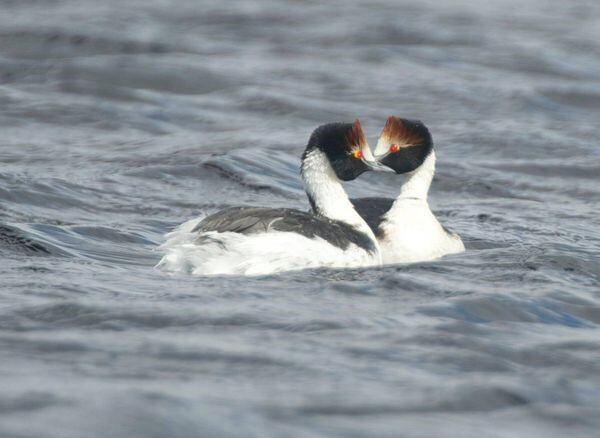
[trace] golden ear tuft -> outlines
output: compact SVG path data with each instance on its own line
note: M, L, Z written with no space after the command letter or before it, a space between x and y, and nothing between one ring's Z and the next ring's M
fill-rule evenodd
M361 147L365 146L367 142L359 119L356 119L352 125L350 131L348 132L347 139L349 145L357 145Z
M419 133L415 132L408 128L402 119L398 117L390 116L387 120L385 125L379 137L381 137L398 146L398 148L413 146L422 143L424 140Z

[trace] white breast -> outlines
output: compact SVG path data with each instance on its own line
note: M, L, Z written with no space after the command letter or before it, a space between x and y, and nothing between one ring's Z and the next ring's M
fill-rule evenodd
M389 211L381 225L383 236L379 239L384 264L405 263L433 260L444 255L463 252L465 248L460 238L456 235L447 233L431 211L426 201L405 199L395 203L393 214Z

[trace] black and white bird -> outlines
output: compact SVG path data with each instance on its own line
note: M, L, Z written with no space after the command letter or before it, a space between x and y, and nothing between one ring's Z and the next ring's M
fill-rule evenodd
M187 272L198 275L224 275L228 274L261 275L282 271L319 267L355 267L377 265L381 264L380 248L374 233L352 205L341 182L355 179L364 172L376 166L359 121L352 123L334 123L321 126L314 131L302 156L301 175L313 212L306 212L289 208L234 207L223 210L201 219L188 221L168 236L168 240L161 247L166 253L157 266L170 271Z
M360 215L369 225L378 239L384 264L405 263L433 260L445 255L463 252L465 248L461 238L456 234L448 232L439 222L428 205L428 193L435 171L436 158L431 135L428 129L422 122L394 117L389 117L380 135L374 154L377 162L404 176L397 199L385 198L368 198L352 199L353 204Z

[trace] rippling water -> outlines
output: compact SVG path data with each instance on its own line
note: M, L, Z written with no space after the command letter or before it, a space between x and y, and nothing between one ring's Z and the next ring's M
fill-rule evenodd
M598 436L600 404L600 171L598 123L600 116L600 6L597 1L393 1L361 2L239 1L217 2L177 1L5 0L0 2L0 255L0 437L388 436L425 437ZM361 118L372 144L389 114L422 119L431 128L437 147L438 169L430 201L445 225L463 235L468 252L431 263L360 270L315 270L258 278L197 278L154 271L164 233L188 219L234 204L309 208L298 177L299 156L312 129L325 122ZM400 181L392 175L368 174L347 186L353 195L395 195Z

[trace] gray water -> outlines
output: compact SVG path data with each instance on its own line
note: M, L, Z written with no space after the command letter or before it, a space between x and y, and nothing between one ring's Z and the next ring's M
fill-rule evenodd
M596 0L472 1L229 1L3 0L0 11L0 437L375 437L597 437L600 426L600 122L600 4ZM255 278L174 276L152 269L162 255L156 249L168 231L188 219L232 205L309 207L298 176L299 157L311 131L322 123L361 118L372 145L389 114L424 120L433 133L439 166L431 193L431 204L444 225L462 235L468 252L430 263L355 270L312 270ZM347 185L353 196L395 196L400 183L396 176L370 173Z

